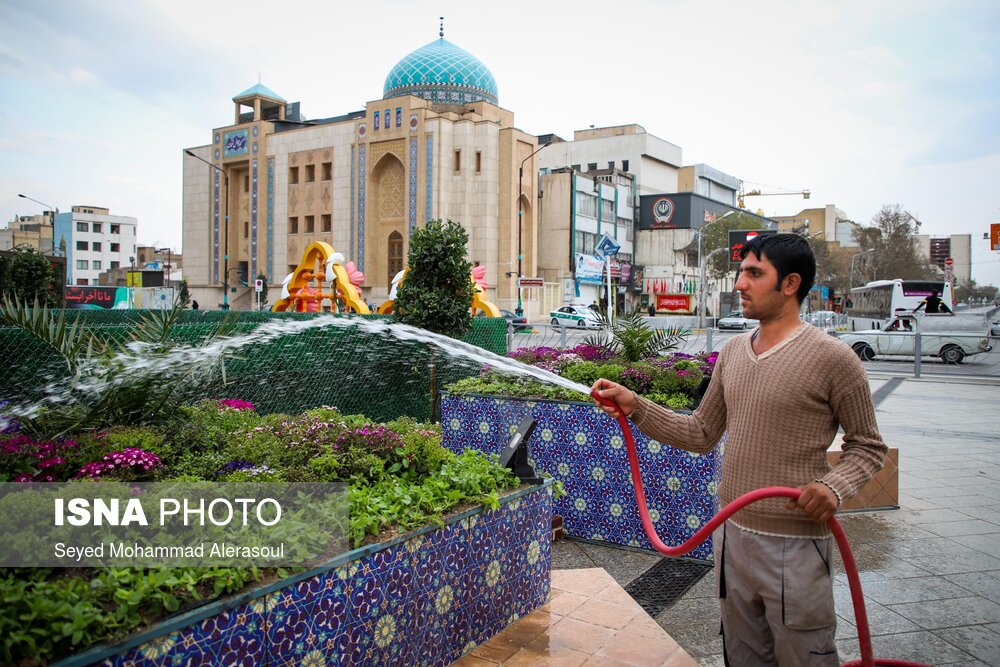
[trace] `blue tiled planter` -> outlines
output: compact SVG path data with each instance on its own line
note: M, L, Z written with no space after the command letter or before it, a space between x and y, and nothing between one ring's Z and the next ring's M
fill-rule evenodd
M446 393L442 392L441 421L444 431L443 445L456 452L471 448L492 454L502 451L521 418L529 414L539 423L529 443L530 457L537 471L544 471L562 482L568 494L555 501L554 512L563 516L565 531L573 536L648 549L653 547L643 531L634 494L625 446L618 422L588 403ZM701 456L654 441L633 428L648 506L659 537L668 545L677 545L689 538L719 510L718 490L725 437L713 451ZM710 539L688 554L694 558L711 559Z
M550 482L506 495L498 511L469 510L448 520L443 528L427 527L385 542L350 551L317 568L229 599L221 600L164 621L120 644L97 647L57 663L53 667L74 667L97 664L118 667L254 665L302 665L307 667L393 665L447 665L547 601L550 590L552 493Z

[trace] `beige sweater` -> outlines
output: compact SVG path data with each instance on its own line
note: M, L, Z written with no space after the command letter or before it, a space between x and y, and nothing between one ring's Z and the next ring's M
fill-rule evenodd
M750 333L735 337L721 350L709 389L700 406L692 415L679 414L641 398L630 418L641 431L653 439L701 454L712 449L724 432L728 430L719 493L723 505L749 491L768 486L801 487L817 479L832 487L843 500L857 493L882 466L887 449L878 430L866 374L858 358L846 344L814 327L804 323L796 332L760 356L753 353ZM743 528L766 534L799 537L822 537L830 534L827 526L815 523L799 511L784 510L785 499L768 499L749 506L733 516L732 521ZM838 464L831 470L826 453L837 433L838 425L844 429L843 453Z

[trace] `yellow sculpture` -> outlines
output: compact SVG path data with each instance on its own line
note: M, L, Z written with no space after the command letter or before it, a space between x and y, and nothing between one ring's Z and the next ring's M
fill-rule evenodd
M296 312L319 312L322 301L329 300L335 311L346 310L361 314L369 314L370 310L361 297L358 288L364 280L364 274L357 270L352 262L344 263L344 257L330 245L324 242L312 242L303 253L302 261L296 269L284 279L281 298L272 308L273 312L282 312L290 310ZM323 292L323 283L330 278L330 292Z
M474 266L470 274L473 284L473 296L471 308L473 316L480 312L489 317L501 317L500 312L498 308L486 299L486 285L485 278L486 268L482 266ZM398 287L402 283L408 267L394 276L388 300L382 303L378 309L378 314L392 314Z

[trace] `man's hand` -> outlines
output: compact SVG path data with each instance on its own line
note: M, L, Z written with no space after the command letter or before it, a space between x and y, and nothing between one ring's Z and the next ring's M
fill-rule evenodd
M612 400L619 406L626 417L632 414L637 406L635 396L632 391L620 385L605 379L598 379L592 386L592 391L597 390L600 397ZM600 403L595 400L595 404L611 416L617 418L619 412L612 407Z
M828 486L820 482L813 482L802 488L802 492L797 501L789 501L784 508L792 511L797 508L803 510L812 520L824 525L834 514L839 506L838 498L835 492Z

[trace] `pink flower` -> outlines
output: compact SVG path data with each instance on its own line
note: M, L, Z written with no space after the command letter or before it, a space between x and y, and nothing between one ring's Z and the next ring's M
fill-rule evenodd
M33 476L29 473L21 473L14 477L13 481L17 483L25 483L33 481Z
M221 408L229 408L235 410L255 410L255 406L253 403L239 399L223 399L218 402Z

